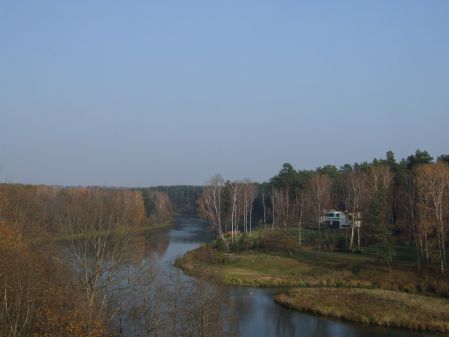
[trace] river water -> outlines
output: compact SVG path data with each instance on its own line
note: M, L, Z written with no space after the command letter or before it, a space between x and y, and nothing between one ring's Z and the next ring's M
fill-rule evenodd
M416 332L350 323L350 322L328 319L312 315L289 310L277 305L271 298L278 290L273 289L241 287L232 286L226 289L231 301L234 305L238 319L238 336L247 337L335 337L373 337L377 336L396 337L422 337L441 336L438 334ZM178 217L173 228L151 233L146 238L156 250L147 253L146 258L156 260L157 264L169 274L177 269L173 265L174 260L185 253L213 239L214 235L208 228L206 224L197 218Z

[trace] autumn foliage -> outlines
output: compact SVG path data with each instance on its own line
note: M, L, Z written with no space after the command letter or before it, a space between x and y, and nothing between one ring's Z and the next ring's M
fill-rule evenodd
M69 233L80 242L86 242L86 238L94 237L93 232L104 236L106 231L110 231L110 235L125 232L128 227L141 225L146 219L142 198L140 194L132 191L82 188L76 189L66 189L41 186L28 186L9 184L2 184L0 190L0 336L24 336L45 337L56 336L79 337L100 337L107 333L107 317L101 311L107 309L95 306L94 310L98 313L93 320L92 311L88 310L91 298L86 296L86 285L79 282L76 271L65 260L57 239L67 235L67 224L71 221L73 232Z

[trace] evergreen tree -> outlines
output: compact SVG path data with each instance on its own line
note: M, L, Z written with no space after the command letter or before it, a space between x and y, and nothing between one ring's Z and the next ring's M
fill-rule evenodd
M375 192L372 199L369 210L369 220L370 226L369 230L371 239L377 244L380 250L380 254L386 261L389 272L391 269L391 264L392 258L395 253L395 247L394 249L395 242L391 224L390 223L391 213L388 192L384 186L380 185Z
M437 161L441 161L445 162L449 164L449 154L443 154L439 156L437 160Z
M292 187L296 186L298 183L298 175L296 171L290 163L284 163L282 168L277 175L270 180L270 182L274 187L279 188L288 188L292 191Z
M421 164L431 163L433 159L433 158L428 152L424 150L422 151L418 149L417 149L414 155L411 155L407 157L407 165L410 170L415 166Z

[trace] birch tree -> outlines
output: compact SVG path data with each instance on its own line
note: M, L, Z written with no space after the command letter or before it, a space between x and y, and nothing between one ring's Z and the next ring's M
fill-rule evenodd
M314 218L317 224L319 235L319 248L321 248L321 218L323 211L331 205L331 179L326 174L318 174L313 175L309 181L308 190L309 194L309 198L311 202L313 208Z
M363 191L363 184L364 180L363 173L359 170L354 170L346 173L345 177L347 202L347 206L353 214L353 224L351 227L351 235L349 249L352 252L354 248L354 239L355 233L357 230L357 245L360 250L360 223L359 219L361 210L361 202Z
M226 243L224 236L224 232L222 222L222 204L223 202L222 197L224 186L224 180L221 175L217 174L210 179L208 183L204 187L203 192L198 201L198 209L200 216L210 221L213 226L217 231L219 237Z
M428 206L431 211L433 224L437 233L438 244L440 256L440 270L442 274L444 272L446 261L446 229L447 225L444 220L447 210L447 206L446 204L449 185L449 165L441 161L435 164L427 164L419 166L416 171L418 187L424 199L424 203Z
M256 197L257 191L256 187L249 179L245 179L242 184L243 196L244 219L244 231L247 232L249 227L250 236L252 232L252 219L253 207L254 201Z
M238 230L238 203L240 192L240 184L237 182L233 182L230 187L231 209L231 235L233 242L234 240L236 231Z
M273 186L270 192L271 209L272 219L271 228L273 229L275 225L276 214L277 196L277 192L275 188Z

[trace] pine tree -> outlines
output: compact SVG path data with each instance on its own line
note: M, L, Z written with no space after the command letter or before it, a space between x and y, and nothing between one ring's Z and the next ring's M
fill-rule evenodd
M386 261L389 273L391 270L391 266L392 258L395 253L395 242L390 221L391 216L390 203L389 203L387 190L381 184L374 194L371 202L369 211L370 227L370 238L379 246L381 257Z

